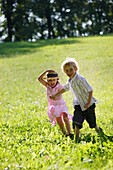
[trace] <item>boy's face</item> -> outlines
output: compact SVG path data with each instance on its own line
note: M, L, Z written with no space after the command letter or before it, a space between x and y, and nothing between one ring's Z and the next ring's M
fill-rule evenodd
M77 69L74 68L74 66L70 65L67 66L66 65L64 70L67 76L72 79L76 73Z

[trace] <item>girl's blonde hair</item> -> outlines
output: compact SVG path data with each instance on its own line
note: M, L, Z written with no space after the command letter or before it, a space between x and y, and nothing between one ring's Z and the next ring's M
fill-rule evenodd
M72 65L77 71L76 70L77 74L79 72L79 68L78 63L75 58L66 58L66 60L62 63L61 68L64 73L65 73L65 66Z

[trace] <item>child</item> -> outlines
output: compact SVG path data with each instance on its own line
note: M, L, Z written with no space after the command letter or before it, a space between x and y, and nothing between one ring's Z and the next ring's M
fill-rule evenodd
M57 97L52 100L50 98L51 95L53 95L59 91L63 88L62 85L61 86L58 80L59 80L58 74L55 71L51 70L45 70L38 78L38 79L40 82L41 83L47 88L47 93L48 107L48 111L47 109L48 116L50 120L52 123L52 125L55 125L57 120L57 122L63 133L64 134L67 136L70 136L70 138L72 137L71 130L71 128L69 120L69 116L70 116L72 120L72 116L73 115L69 115L68 110L68 109L64 100L63 101L63 96L61 95ZM43 80L45 79L44 77L46 74L47 72L47 81ZM67 133L64 126L64 121L66 126L67 131Z
M79 140L79 129L83 128L82 127L83 122L86 118L86 120L91 128L95 128L98 133L102 132L102 129L98 127L96 123L95 108L95 103L97 103L97 101L93 96L93 90L84 77L78 74L79 68L77 61L73 58L67 58L62 64L62 69L64 72L69 78L69 79L66 85L63 86L63 89L54 95L53 94L50 98L54 100L56 97L60 95L66 91L71 90L73 95L73 101L74 109L73 123L73 127L75 135L75 139L76 141Z

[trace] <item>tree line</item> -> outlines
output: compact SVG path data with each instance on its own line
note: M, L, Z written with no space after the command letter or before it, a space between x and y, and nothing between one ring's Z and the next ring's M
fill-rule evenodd
M3 37L5 35L4 41L20 41L24 40L43 39L50 39L57 38L72 37L90 35L97 35L102 34L113 33L113 0L0 0L0 16L4 16L4 20L0 22L0 37Z

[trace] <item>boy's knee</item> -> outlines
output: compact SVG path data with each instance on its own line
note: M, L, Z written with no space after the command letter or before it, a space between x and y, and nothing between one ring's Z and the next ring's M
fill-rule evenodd
M77 122L73 121L72 123L73 127L74 130L75 128L78 129L76 128L81 129L83 127L82 124L81 124Z

